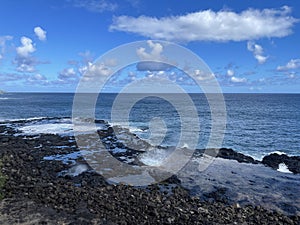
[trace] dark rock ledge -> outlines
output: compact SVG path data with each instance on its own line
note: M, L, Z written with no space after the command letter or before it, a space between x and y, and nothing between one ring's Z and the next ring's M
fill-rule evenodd
M272 153L272 154L265 156L262 161L263 164L268 166L274 169L278 169L279 168L279 164L283 163L287 166L289 170L295 174L296 174L300 173L300 156L289 156L284 154Z
M241 163L263 164L264 165L276 170L279 168L279 164L284 163L291 172L295 174L299 174L300 172L300 156L289 156L285 154L272 153L272 154L264 156L262 160L263 161L260 161L256 160L249 156L237 152L232 149L228 148L223 148L219 149L206 149L205 154L231 160L235 160ZM197 150L203 155L204 151L205 150Z

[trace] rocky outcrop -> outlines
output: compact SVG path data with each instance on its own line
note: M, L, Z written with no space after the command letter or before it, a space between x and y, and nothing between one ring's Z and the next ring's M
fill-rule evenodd
M300 173L300 157L298 156L289 156L284 154L272 153L272 154L265 156L262 161L263 164L270 167L274 169L278 169L279 168L279 164L284 163L290 171L296 174Z
M217 157L231 160L235 160L241 163L249 163L258 164L259 162L251 157L235 151L233 149L227 148L215 149L211 148L213 149L207 149L205 150L205 154L215 157ZM204 150L199 150L203 153L204 153Z

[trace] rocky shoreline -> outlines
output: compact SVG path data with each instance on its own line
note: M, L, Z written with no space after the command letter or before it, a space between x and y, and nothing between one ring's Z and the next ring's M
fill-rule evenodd
M200 200L197 196L192 197L188 191L182 187L179 179L174 176L161 183L141 188L119 184L119 185L108 184L103 177L89 169L80 171L77 176L72 176L66 173L62 176L57 176L63 171L70 171L76 165L86 165L83 158L79 157L72 161L66 162L62 160L46 160L47 157L55 155L64 155L78 152L73 136L63 136L51 134L29 135L16 135L18 131L13 126L2 123L0 127L0 155L2 167L2 174L7 178L2 190L4 198L0 205L0 224L300 224L300 215L285 215L281 213L265 209L259 206L239 206L239 204L226 204L217 197L222 195L222 189L218 189L217 193L211 193L211 197L216 198L212 201ZM284 163L292 173L299 173L299 157L292 157L276 154L266 157L260 162L229 149L220 149L217 156L226 159L230 159L245 163L263 164L278 170L279 163ZM114 139L111 129L98 134L107 140L107 145L122 145L107 139ZM122 153L116 152L116 157L122 160ZM131 151L132 157L137 156L138 152ZM133 160L128 163L138 163Z

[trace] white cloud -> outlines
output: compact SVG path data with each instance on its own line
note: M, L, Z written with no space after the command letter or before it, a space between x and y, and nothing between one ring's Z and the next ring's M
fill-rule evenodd
M265 63L268 57L260 55L255 55L255 57L257 60L259 64L261 64Z
M200 70L199 71L198 69L194 71L194 77L197 79L201 81L205 81L214 79L215 77L216 76L212 73Z
M15 65L16 63L16 70L20 72L29 72L31 73L36 71L35 66L40 63L42 63L43 62L38 62L35 58L29 55L26 57L19 56L17 55L13 62Z
M74 68L67 68L69 69L64 69L64 70L60 72L58 78L63 80L68 79L77 79L78 77L76 71L75 72Z
M0 36L0 60L3 59L5 51L6 40L7 41L12 40L13 37L11 36L6 35L8 36Z
M263 56L264 52L262 46L259 45L252 41L248 41L247 44L247 49L252 52L255 58L258 62L260 64L261 64L265 63L268 58L267 56Z
M232 76L230 80L234 83L243 83L247 82L247 79L245 78L240 78L233 76Z
M296 77L295 73L290 73L288 76L289 78L294 79Z
M46 40L46 31L44 30L40 27L35 27L34 30L35 35L37 36L39 40L44 41Z
M52 85L58 85L73 84L78 82L79 81L79 77L77 71L73 68L65 68L67 69L63 69L61 72L60 71L56 80L52 81L51 82Z
M103 63L93 63L89 62L88 64L84 66L79 68L79 71L83 76L84 74L83 81L91 81L96 80L100 77L106 78L108 76L112 73L112 71L108 66Z
M47 79L44 75L38 74L34 74L36 75L33 75L29 77L28 77L27 81L30 82L42 81L46 81Z
M147 42L148 46L152 49L150 53L147 53L145 48L142 47L137 49L136 54L141 58L139 59L146 60L160 60L162 58L161 54L163 51L163 46L159 43L153 43L153 41L149 40Z
M50 86L52 85L51 81L48 80L47 77L41 74L38 73L33 75L27 76L29 77L25 80L25 84L40 86Z
M83 8L91 12L96 12L101 13L105 11L115 11L118 6L117 4L109 2L110 1L102 0L71 0L71 4L72 3L74 7Z
M227 72L227 76L231 76L230 77L234 75L234 71L232 69L228 69Z
M36 71L35 66L33 65L22 63L21 64L17 63L18 65L16 69L18 70L16 71L23 72L27 72L32 73Z
M36 50L31 39L23 36L22 38L21 36L21 41L20 39L22 45L16 48L17 54L21 57L28 57L30 53L32 53Z
M277 69L279 71L284 71L294 69L300 68L300 59L291 59L286 65L282 66L278 66Z
M172 41L186 42L195 41L234 41L253 40L261 38L279 37L283 37L292 33L292 27L298 20L290 16L291 10L289 7L285 6L279 9L267 9L261 10L253 9L249 9L239 13L228 11L220 11L216 12L209 10L200 11L179 16L174 16L158 18L145 16L136 17L124 16L115 17L113 23L110 27L111 32L114 30L135 33L153 39L162 39Z
M149 40L147 42L149 49L150 47L150 52L148 53L144 47L141 47L136 50L136 53L141 60L146 60L146 62L139 62L137 65L137 69L140 71L163 71L168 69L172 67L171 64L175 64L170 62L171 65L167 63L162 63L167 62L167 58L162 55L164 47L159 43L154 43L153 41ZM156 62L158 61L163 61L163 62Z

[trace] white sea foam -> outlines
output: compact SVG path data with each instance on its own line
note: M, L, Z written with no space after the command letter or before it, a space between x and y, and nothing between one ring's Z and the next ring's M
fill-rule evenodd
M120 127L127 129L132 133L138 134L139 133L144 133L148 131L148 128L144 126L140 126L143 127L145 128L143 129L138 126L131 126L133 125L128 126L128 123L124 122L125 123L120 122L116 123L111 122L109 123L113 128L113 126Z
M147 132L147 129L141 129L137 127L130 127L129 130L130 132L135 133L142 133Z
M23 131L21 135L25 134L29 135L44 134L50 134L69 135L74 135L74 126L70 118L65 118L59 119L53 118L37 117L33 117L35 118L29 118L24 120L27 121L26 125L21 125L21 127L16 128L21 131ZM82 121L83 122L76 121L76 130L78 134L85 134L94 133L96 129L105 129L105 124L98 124L90 123ZM23 121L21 120L10 120L13 121Z
M267 155L275 154L282 155L286 155L286 153L281 151L275 151L271 152Z
M142 154L141 155L139 159L140 161L146 165L151 166L161 166L163 162L167 157L170 153L168 150L162 149L154 148Z
M280 167L276 170L283 173L292 173L288 168L285 163L280 163L279 166Z
M2 119L1 117L0 122L16 122L21 121L19 122L23 121L27 121L40 120L47 119L47 117L32 117L30 118L26 118L10 119L6 119L8 118Z
M24 126L18 129L21 131L26 134L34 135L37 134L58 134L63 135L61 134L68 135L69 135L73 133L73 124L59 123L57 124L41 124Z
M189 148L189 145L186 143L184 143L182 147L183 148Z

